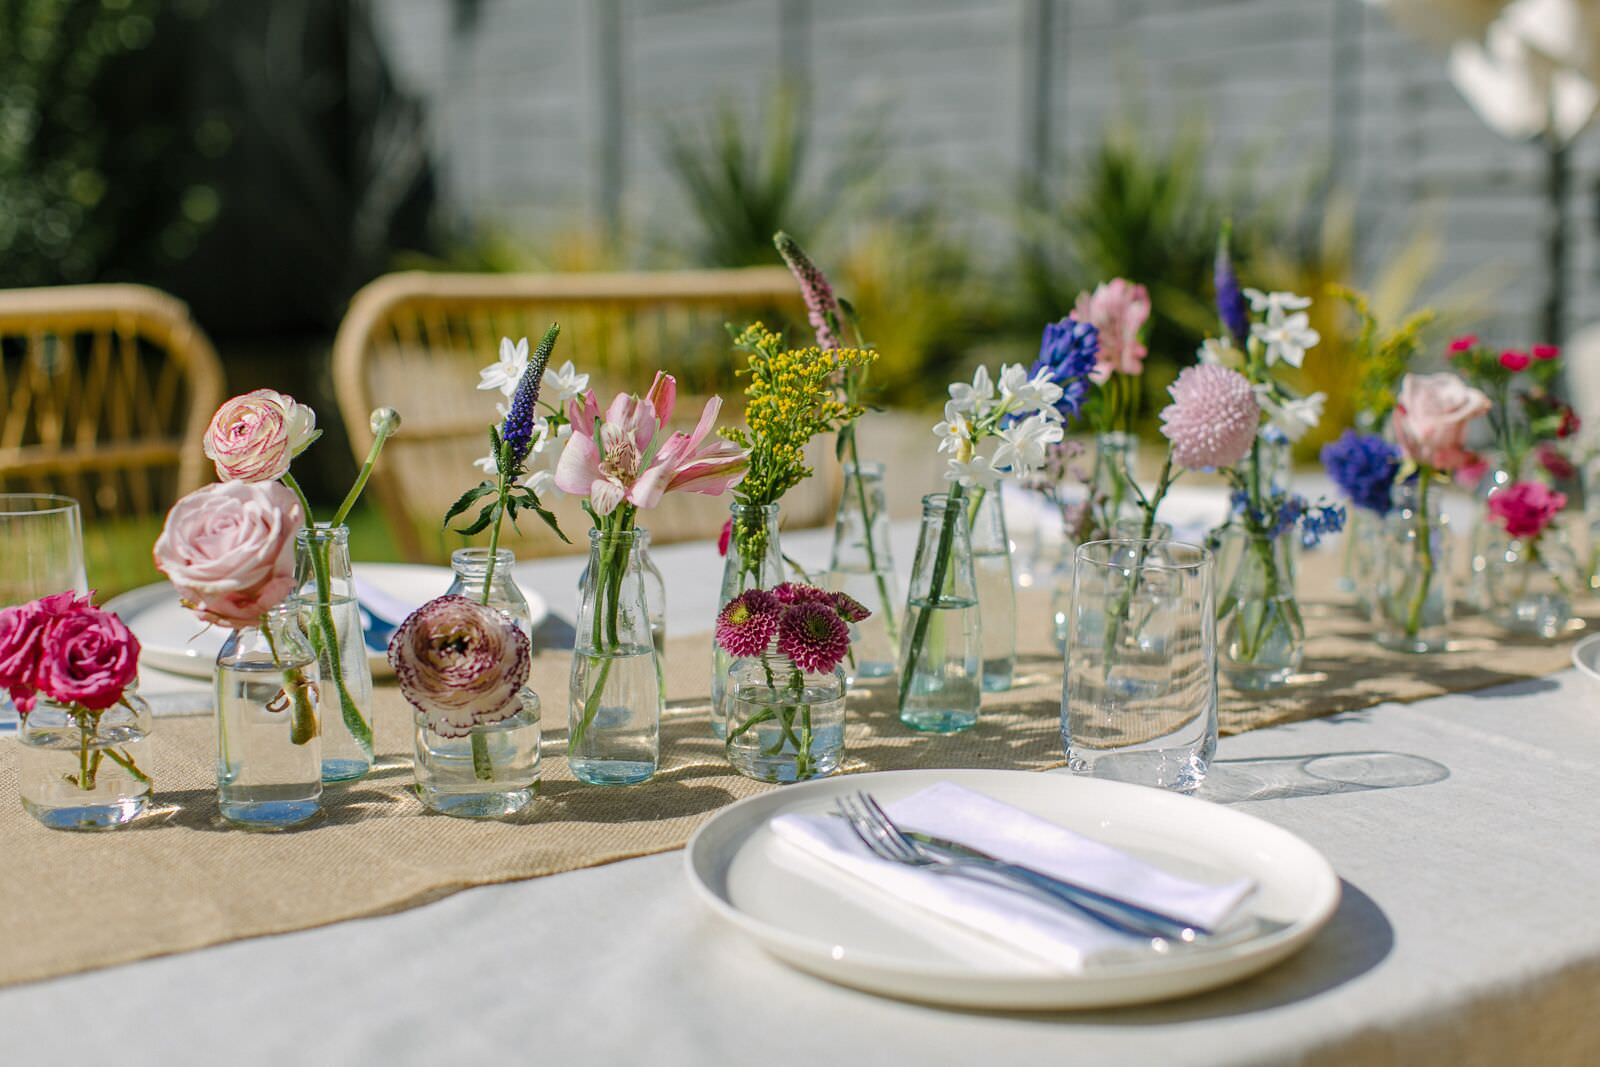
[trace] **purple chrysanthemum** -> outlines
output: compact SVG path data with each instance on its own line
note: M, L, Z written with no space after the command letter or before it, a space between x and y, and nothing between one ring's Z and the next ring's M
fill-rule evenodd
M840 307L825 275L809 258L794 239L780 230L774 237L774 243L784 261L799 283L808 309L808 318L815 332L818 347L825 350L840 348L838 333Z
M520 379L510 407L500 430L501 441L509 447L509 476L522 474L522 466L530 450L534 434L536 409L543 375L560 329L558 324L552 324L533 353Z
M764 653L779 625L779 603L772 594L760 589L751 589L733 599L719 613L715 629L715 637L718 645L731 655L737 657L752 657Z
M1225 224L1219 236L1214 265L1214 285L1219 318L1235 344L1242 352L1247 346L1250 333L1250 326L1247 305L1231 257L1229 242L1231 228Z
M834 594L827 590L797 582L784 582L773 588L771 593L781 605L790 605L800 603L817 603L832 604Z
M832 606L814 602L803 602L786 607L778 623L777 650L789 658L806 673L829 673L843 661L849 650L849 628Z
M838 614L848 623L858 623L871 616L871 612L862 603L844 592L835 592L832 598L833 605Z

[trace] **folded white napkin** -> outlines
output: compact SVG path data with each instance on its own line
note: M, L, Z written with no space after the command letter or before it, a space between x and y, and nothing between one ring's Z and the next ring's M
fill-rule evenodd
M1248 878L1213 886L1181 878L1123 852L981 794L946 782L883 806L898 825L962 844L1213 930L1222 926L1256 887ZM1134 949L1143 951L1141 943L1078 915L1075 911L969 878L935 873L879 859L869 852L841 817L788 814L773 819L772 830L785 843L867 882L898 899L1067 971L1080 971L1087 962Z

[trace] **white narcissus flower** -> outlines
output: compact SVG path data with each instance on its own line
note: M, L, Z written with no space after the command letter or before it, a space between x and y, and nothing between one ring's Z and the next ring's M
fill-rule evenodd
M1245 355L1226 339L1207 338L1202 343L1197 353L1200 364L1220 365L1234 370L1242 370L1245 364Z
M937 452L957 453L971 437L971 426L964 413L957 405L957 401L953 400L946 403L944 419L935 425L933 431L940 439Z
M1265 345L1265 359L1268 366L1282 362L1298 369L1302 364L1306 351L1320 342L1320 334L1309 326L1309 318L1303 311L1278 318L1276 322L1271 321L1271 313L1268 322L1251 324L1251 336Z
M529 341L525 337L514 343L508 338L502 338L498 362L480 370L480 382L477 388L481 390L497 390L507 397L513 396L529 361Z
M971 385L964 383L952 383L949 387L950 402L947 406L947 416L952 404L957 412L966 413L978 412L992 401L995 395L995 390L986 366L979 366L975 374Z
M1265 312L1269 321L1279 319L1288 312L1308 309L1312 302L1311 298L1287 292L1265 292L1252 288L1246 288L1242 291L1251 304L1252 310L1259 313Z
M946 481L959 482L963 487L970 488L980 487L987 488L997 484L1001 476L1001 472L996 470L989 458L977 454L971 461L963 461L953 458L949 460L945 476Z
M1302 398L1275 398L1269 385L1256 385L1255 390L1258 403L1267 416L1269 425L1278 429L1290 442L1299 441L1310 430L1316 427L1320 421L1326 400L1326 394L1317 392Z
M1011 414L1023 414L1047 408L1053 412L1055 403L1060 398L1062 389L1051 377L1048 369L1041 369L1037 375L1030 379L1026 368L1020 364L1002 365L999 386L1002 411Z
M1047 446L1060 442L1063 437L1062 427L1041 414L1023 419L1000 431L1000 442L994 457L994 467L1007 470L1013 475L1024 476L1042 467L1045 461Z
M563 407L568 400L582 396L589 388L590 374L578 374L572 361L567 359L559 368L547 368L541 383L542 394L557 408Z

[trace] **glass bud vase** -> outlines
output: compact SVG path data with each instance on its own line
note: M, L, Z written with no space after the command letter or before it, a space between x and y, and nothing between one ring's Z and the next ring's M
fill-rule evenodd
M568 763L577 779L595 785L628 785L648 780L657 769L662 704L650 627L638 532L590 530L590 557L582 582L569 689Z
M785 571L778 531L779 505L749 505L733 503L730 507L732 525L717 606L718 613L733 599L750 588L771 588L785 581ZM725 737L728 708L727 684L732 658L712 641L710 726L718 740Z
M1054 641L1058 650L1065 652L1069 641L1071 625L1072 593L1077 546L1073 546L1068 559L1056 577L1052 597L1052 617ZM1109 532L1110 540L1144 540L1171 541L1173 537L1172 524L1157 521L1152 523L1147 538L1142 517L1117 520Z
M1561 530L1552 526L1535 539L1511 538L1502 531L1487 543L1482 581L1484 612L1505 631L1549 639L1562 635L1573 618L1572 599L1583 586L1580 564Z
M215 675L218 748L216 770L220 811L226 821L251 829L278 829L302 823L316 816L321 807L322 783L319 709L320 691L317 658L300 626L298 610L289 603L272 610L259 625L233 631L218 653Z
M147 810L152 790L147 742L152 726L150 706L130 685L118 704L98 712L63 705L41 696L32 711L22 719L18 736L18 783L22 807L47 828L65 830L109 830L128 824Z
M1137 497L1132 487L1137 457L1138 437L1133 434L1119 432L1099 433L1095 439L1095 453L1089 488L1089 499L1093 521L1092 538L1108 537L1118 519L1138 518L1140 513Z
M454 578L446 594L460 595L494 608L513 620L531 641L533 637L532 615L527 600L515 581L512 572L517 559L510 549L497 549L493 576L488 573L489 552L484 548L463 548L452 551L451 562ZM491 587L487 601L484 595L486 581Z
M996 486L987 490L977 489L966 504L973 566L982 624L982 687L985 692L1003 692L1011 689L1016 661L1016 584L1000 488Z
M428 809L459 818L495 818L514 814L529 805L537 795L541 763L541 707L538 695L524 686L514 698L519 707L515 714L499 721L472 727L467 734L452 737L439 733L420 710L414 714L414 775L419 799Z
M1467 536L1467 574L1461 600L1468 612L1490 613L1494 607L1489 585L1489 571L1495 555L1503 553L1506 547L1504 530L1491 517L1488 508L1489 497L1517 481L1517 472L1510 469L1503 455L1496 454L1488 457L1489 467L1472 492L1479 513Z
M666 594L664 576L655 563L649 551L650 535L648 530L640 528L636 532L640 539L640 557L652 643L656 656L656 670L661 702L664 709L666 702L665 672Z
M1296 600L1293 564L1293 530L1274 535L1240 530L1235 536L1240 543L1228 589L1218 607L1219 633L1219 668L1224 679L1238 691L1261 691L1283 687L1302 664L1306 632Z
M853 666L846 662L851 681L879 679L894 676L899 639L898 617L904 606L898 593L890 542L890 524L883 486L882 464L844 465L844 484L836 515L830 563L824 582L827 588L846 593L867 607L873 613L863 622L851 625Z
M982 694L982 627L963 492L929 494L923 498L923 513L902 630L899 713L902 723L919 732L950 733L972 728L977 722Z
M730 764L742 775L765 782L786 783L830 775L838 769L843 757L846 679L842 664L826 674L807 672L777 650L775 641L763 656L735 660L729 670L730 715L725 751Z
M321 773L324 782L350 781L363 777L373 765L372 681L349 556L347 526L320 526L299 531L296 541L296 602L302 627L316 653L327 706L322 710Z
M1373 616L1376 640L1384 647L1398 651L1422 653L1447 649L1454 608L1454 593L1451 577L1452 538L1447 521L1428 486L1429 476L1422 475L1415 486L1405 486L1398 494L1397 506L1387 515L1380 544L1374 593Z

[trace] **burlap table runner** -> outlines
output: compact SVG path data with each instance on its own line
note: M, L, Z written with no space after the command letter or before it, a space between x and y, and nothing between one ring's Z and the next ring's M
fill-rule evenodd
M535 877L681 847L696 827L720 807L767 788L731 773L706 725L710 639L703 635L669 642L662 770L648 784L615 790L578 784L564 765L568 653L548 650L535 657L532 683L544 699L545 757L541 800L522 816L501 822L474 823L428 814L409 792L411 739L409 711L393 687L379 687L376 698L378 769L366 781L328 790L324 817L304 828L277 835L232 830L219 821L214 794L212 721L208 716L158 720L148 765L157 779L157 812L128 830L100 835L52 832L37 824L17 803L15 743L0 744L0 968L2 986L250 937L301 929L411 907L471 886ZM1313 593L1304 599L1309 631L1305 684L1268 698L1223 694L1222 727L1230 733L1398 700L1404 701L1548 673L1566 664L1571 642L1508 642L1479 619L1460 625L1462 651L1427 658L1386 654L1364 637L1366 622ZM1024 591L1020 605L1017 686L1009 693L987 696L978 727L955 737L915 736L898 725L891 692L853 693L849 700L846 771L963 767L1042 769L1062 764L1059 717L1062 664L1050 641L1049 604L1042 594ZM1303 575L1304 586L1325 584L1313 575Z

